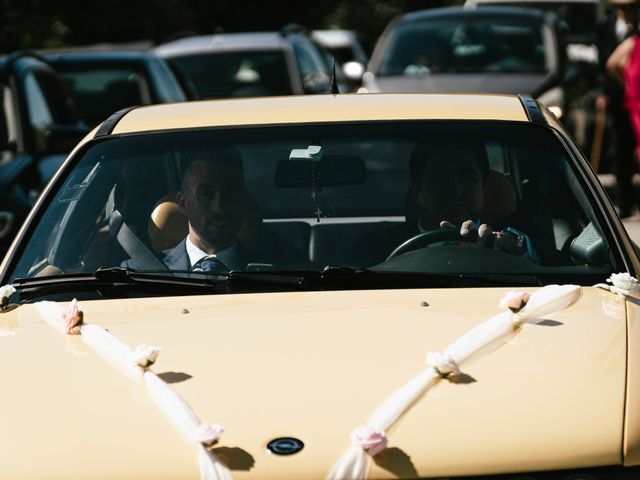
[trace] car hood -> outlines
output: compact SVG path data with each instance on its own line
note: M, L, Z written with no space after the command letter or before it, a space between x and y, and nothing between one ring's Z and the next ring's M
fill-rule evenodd
M424 369L426 352L442 350L474 326L500 312L497 305L507 290L487 288L251 294L88 301L82 304L86 322L101 325L131 347L145 342L163 349L153 369L186 400L204 423L222 423L226 429L216 453L229 465L235 478L323 478L349 444L350 431L362 424L384 399ZM524 325L520 332L503 345L461 366L468 380L457 384L440 381L388 432L390 448L377 457L369 478L460 475L620 463L624 407L626 322L624 300L606 291L587 288L578 303L536 325ZM76 336L64 336L43 321L34 305L25 305L0 316L0 359L3 386L0 401L0 470L5 478L198 478L196 451L155 408L144 388L97 355ZM267 453L265 446L271 439L290 435L303 441L306 447L296 455L280 457Z
M528 94L536 96L542 93L542 89L547 82L549 76L545 74L494 74L434 74L427 76L412 77L408 76L377 76L369 87L372 92L432 93L488 93L511 94Z

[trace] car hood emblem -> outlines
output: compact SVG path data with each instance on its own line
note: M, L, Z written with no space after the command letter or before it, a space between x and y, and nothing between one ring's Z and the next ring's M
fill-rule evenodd
M267 449L272 453L278 455L289 455L297 453L304 448L304 444L302 441L292 437L281 437L271 440L267 445Z

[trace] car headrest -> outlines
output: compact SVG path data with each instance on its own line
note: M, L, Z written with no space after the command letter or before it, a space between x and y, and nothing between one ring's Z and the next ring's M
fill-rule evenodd
M483 209L481 213L481 221L491 224L503 219L514 212L517 208L518 201L516 192L510 181L501 173L490 169L485 188L485 195ZM417 206L416 206L410 191L407 193L406 214L406 219L407 223L415 224L418 220Z
M169 194L162 198L155 207L152 212L148 224L148 235L152 248L158 252L171 248L178 244L181 240L185 238L188 232L188 223L186 215L183 209L178 205L175 194Z
M188 222L186 214L177 202L177 191L163 196L157 203L150 216L148 224L148 235L152 248L158 252L174 247L188 235ZM245 247L252 248L257 240L262 222L262 218L255 200L248 195L243 222L238 238Z

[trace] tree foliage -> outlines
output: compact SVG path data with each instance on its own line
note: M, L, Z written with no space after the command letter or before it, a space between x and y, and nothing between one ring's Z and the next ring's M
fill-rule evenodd
M359 33L366 46L370 47L390 20L402 12L459 3L463 0L325 0L314 2L283 0L276 1L250 0L106 0L99 2L79 3L75 0L0 0L0 51L5 53L22 48L52 48L108 42L118 43L145 40L159 43L177 34L208 34L217 31L254 31L277 30L287 23L297 23L311 29L334 27L352 29Z

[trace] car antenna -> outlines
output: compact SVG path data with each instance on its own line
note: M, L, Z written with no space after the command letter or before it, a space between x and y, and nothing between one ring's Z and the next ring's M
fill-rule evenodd
M332 70L331 81L330 90L331 94L332 94L336 95L340 93L338 88L336 76L336 60L334 55L333 57Z

